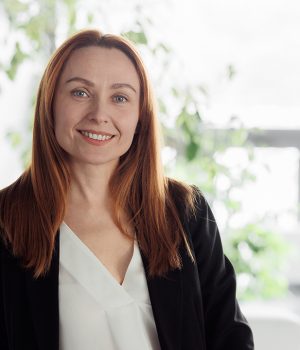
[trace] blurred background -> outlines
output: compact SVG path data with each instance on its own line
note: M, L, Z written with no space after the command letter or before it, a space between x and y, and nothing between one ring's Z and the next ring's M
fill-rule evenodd
M299 170L300 130L300 6L299 0L187 0L183 1L167 0L0 0L0 160L0 188L7 186L20 175L30 158L32 118L38 83L51 54L69 35L80 29L94 27L106 32L121 34L135 42L147 66L158 102L160 119L164 134L163 161L168 175L198 185L210 202L220 229L225 252L231 260L237 273L238 297L244 312L253 328L258 349L300 349L300 234L299 230L300 174Z

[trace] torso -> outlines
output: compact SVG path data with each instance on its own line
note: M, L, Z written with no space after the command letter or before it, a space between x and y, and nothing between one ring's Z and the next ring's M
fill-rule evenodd
M133 241L126 237L119 229L109 216L105 215L101 215L101 218L95 219L95 215L88 215L80 216L68 213L64 220L66 223L80 239L93 253L107 269L120 285L122 283L133 254ZM131 236L133 237L133 229L128 230L131 232Z

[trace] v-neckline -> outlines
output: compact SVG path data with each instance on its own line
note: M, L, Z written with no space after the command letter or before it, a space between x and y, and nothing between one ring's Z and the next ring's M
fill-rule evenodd
M66 231L73 239L85 252L88 255L95 261L99 264L103 272L107 275L109 279L111 279L113 283L118 285L119 287L124 288L124 284L126 280L126 277L131 269L131 266L136 256L137 251L136 243L137 245L136 240L134 240L132 256L126 270L122 283L119 283L118 281L109 270L101 260L101 259L97 257L94 253L79 237L63 220L62 225L64 225L66 229Z

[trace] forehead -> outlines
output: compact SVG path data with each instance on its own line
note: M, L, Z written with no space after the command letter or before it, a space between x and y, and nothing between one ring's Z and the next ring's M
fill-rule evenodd
M136 87L140 87L138 74L133 64L127 55L120 50L115 48L107 48L92 46L83 48L77 49L71 54L65 65L61 75L62 80L70 78L74 76L79 76L83 78L92 80L93 81L99 79L103 80L104 79L117 82L132 82Z

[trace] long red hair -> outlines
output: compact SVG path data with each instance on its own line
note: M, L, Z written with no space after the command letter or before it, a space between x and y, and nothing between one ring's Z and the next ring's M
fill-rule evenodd
M110 190L114 205L114 217L117 225L125 235L120 218L124 208L130 212L132 223L136 230L140 249L149 260L149 276L163 276L168 270L181 267L179 244L184 243L193 261L193 257L184 230L178 207L174 201L174 196L188 208L193 209L193 191L190 186L168 178L163 173L163 168L160 157L160 137L156 109L150 83L144 65L135 47L127 40L119 36L108 34L104 35L96 30L84 30L72 36L57 49L47 66L40 83L36 105L33 132L32 159L30 165L14 184L0 191L0 226L3 232L3 241L10 245L13 254L21 258L24 268L32 268L36 278L43 275L49 270L55 245L55 238L65 214L66 200L70 185L71 177L64 152L57 143L54 130L53 101L58 81L64 67L73 51L82 47L95 46L118 49L127 55L136 68L140 82L140 103L139 126L129 150L120 159L119 164L110 180Z

